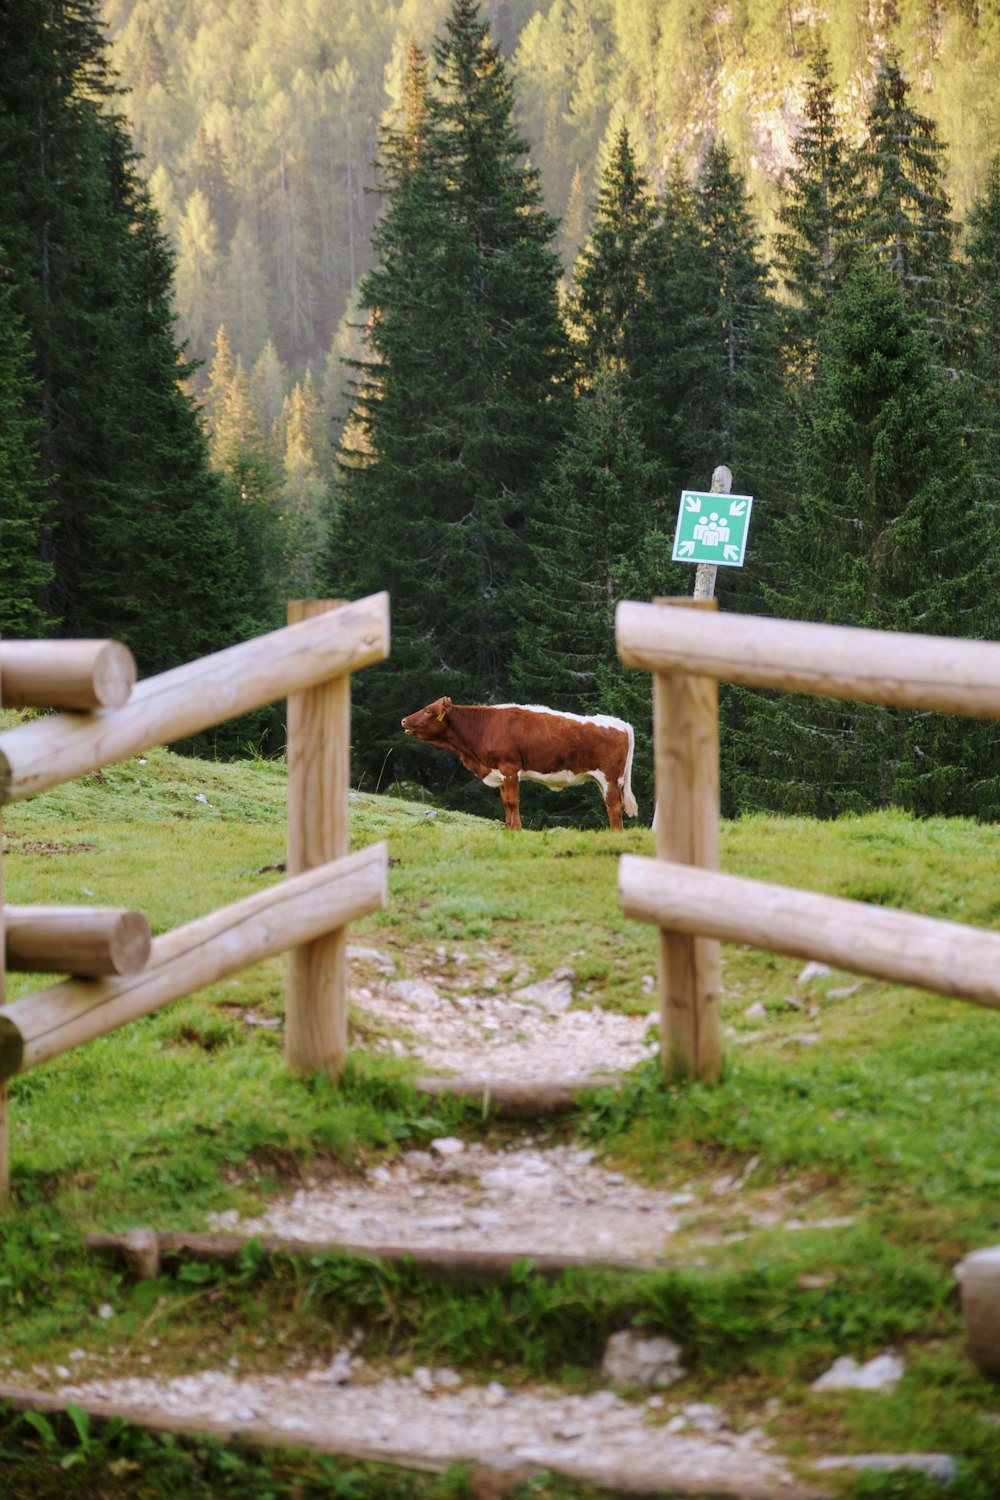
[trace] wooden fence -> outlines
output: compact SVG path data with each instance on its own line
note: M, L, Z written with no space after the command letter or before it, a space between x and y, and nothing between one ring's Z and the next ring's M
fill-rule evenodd
M717 1080L722 1067L720 941L739 942L950 995L1000 1009L1000 933L718 873L719 783L717 685L719 681L856 701L986 718L1000 718L1000 644L725 614L681 600L618 604L616 619L617 650L624 664L654 672L654 746L657 798L656 859L622 856L618 884L625 914L660 927L659 985L662 1063L668 1075Z
M8 1079L262 959L290 950L286 992L286 1060L296 1072L340 1074L346 1057L346 924L385 905L388 859L385 843L348 854L349 714L351 673L388 656L389 596L380 594L356 602L312 601L291 603L287 627L137 683L131 654L116 642L0 642L0 700L6 706L52 707L63 711L0 732L0 807L161 744L178 740L288 696L288 839L285 881L153 939L140 913L99 908L6 907L0 878L0 1150L0 1202L9 1193ZM5 1005L2 983L5 967L72 976Z

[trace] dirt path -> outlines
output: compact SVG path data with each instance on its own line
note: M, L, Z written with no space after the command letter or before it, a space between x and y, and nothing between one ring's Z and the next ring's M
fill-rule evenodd
M609 1368L602 1388L580 1396L537 1385L510 1389L470 1371L416 1368L406 1376L368 1366L361 1341L351 1341L321 1367L309 1367L295 1351L266 1375L243 1375L232 1361L177 1378L116 1370L78 1350L75 1368L52 1372L59 1397L138 1413L153 1408L167 1422L216 1421L254 1433L260 1427L333 1451L359 1444L378 1453L439 1465L460 1458L476 1458L493 1475L547 1467L634 1492L761 1497L820 1493L798 1485L765 1433L773 1409L738 1416L686 1397L679 1349L660 1370L659 1384L630 1384ZM309 1182L253 1219L221 1214L214 1227L232 1234L273 1235L313 1242L545 1254L564 1252L654 1263L697 1260L700 1247L739 1240L756 1227L835 1227L795 1184L755 1191L742 1177L680 1178L655 1191L603 1166L593 1148L544 1145L529 1127L504 1150L445 1137L372 1170L364 1181ZM540 985L497 984L486 954L479 981L465 982L455 954L438 954L451 975L399 980L391 958L373 949L352 950L352 1002L369 1045L420 1059L429 1072L453 1072L489 1080L582 1079L630 1067L648 1051L650 1019L574 1007L574 976L562 970Z

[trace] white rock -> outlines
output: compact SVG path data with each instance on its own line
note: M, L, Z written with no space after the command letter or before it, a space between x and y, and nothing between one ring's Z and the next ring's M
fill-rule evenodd
M830 966L816 961L809 961L799 974L796 981L800 986L810 983L813 979L824 977L832 972Z
M455 1389L463 1384L462 1378L454 1369L443 1367L436 1370L433 1377L435 1387L447 1389Z
M717 1434L725 1425L725 1418L716 1406L711 1403L689 1403L682 1408L682 1414L689 1425L704 1433Z
M433 1139L430 1143L431 1150L439 1157L443 1159L450 1159L462 1154L465 1150L466 1143L461 1138L447 1137Z
M858 1389L876 1391L888 1391L893 1389L904 1373L904 1362L896 1356L885 1353L859 1366L853 1358L846 1356L838 1358L830 1368L812 1384L812 1391L823 1391L835 1389Z
M626 1329L612 1335L606 1344L602 1365L602 1376L613 1383L628 1387L667 1386L686 1374L680 1363L681 1350L673 1341L665 1337L644 1335L640 1330Z
M763 1019L767 1019L767 1012L765 1007L762 1002L756 1001L744 1009L743 1013L746 1018L754 1020Z
M483 1398L484 1404L490 1408L496 1408L503 1404L507 1395L507 1390L503 1385L497 1382L490 1382L486 1388Z
M550 1014L557 1014L568 1009L573 999L573 971L561 968L549 978L515 991L513 998L538 1006Z
M430 1369L426 1367L418 1366L413 1370L411 1378L413 1383L422 1391L429 1393L434 1390L434 1378Z
M427 981L419 978L414 980L391 980L386 987L391 995L418 1008L424 1005L435 1005L440 998L436 989Z
M110 1303L104 1303L98 1310L98 1316L103 1320L108 1320L114 1317L114 1309Z

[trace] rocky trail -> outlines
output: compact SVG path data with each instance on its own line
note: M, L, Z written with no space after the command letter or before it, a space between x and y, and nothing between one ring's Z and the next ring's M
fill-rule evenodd
M326 1452L388 1460L413 1469L442 1470L457 1460L473 1460L476 1491L488 1500L543 1469L618 1495L806 1498L831 1494L830 1478L841 1467L915 1467L946 1482L955 1467L947 1455L876 1454L837 1458L815 1452L808 1466L793 1466L768 1431L783 1404L777 1389L754 1410L692 1395L682 1348L626 1326L608 1340L598 1383L571 1391L538 1384L509 1386L476 1369L382 1367L368 1359L360 1330L319 1363L295 1349L276 1351L268 1373L243 1371L238 1360L206 1349L203 1366L179 1376L157 1371L155 1346L123 1363L79 1349L54 1370L0 1371L0 1393L45 1409L73 1401L95 1414L125 1414L153 1428L237 1436L242 1442L294 1442ZM152 1274L173 1258L232 1259L248 1238L306 1253L335 1246L398 1259L406 1256L442 1275L490 1284L528 1257L542 1276L579 1263L610 1265L620 1270L699 1263L709 1247L737 1244L755 1229L834 1231L847 1221L793 1182L755 1188L751 1160L736 1174L678 1178L654 1189L603 1165L596 1149L564 1138L556 1144L538 1122L525 1118L495 1146L445 1135L371 1169L363 1179L308 1179L252 1219L223 1213L204 1237L154 1232L92 1238L96 1247ZM497 976L494 955L439 951L437 968L416 979L399 979L392 958L373 949L353 949L351 1000L364 1045L419 1059L429 1076L461 1078L463 1087L500 1100L509 1089L515 1114L531 1114L531 1098L557 1109L572 1101L572 1086L620 1073L648 1054L650 1016L626 1016L574 1004L585 1000L569 967L532 986L518 973ZM891 1389L903 1367L889 1350L860 1369L841 1359L818 1385Z

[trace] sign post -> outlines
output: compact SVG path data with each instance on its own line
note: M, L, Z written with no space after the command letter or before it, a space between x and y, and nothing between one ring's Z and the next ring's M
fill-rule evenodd
M744 560L753 496L731 495L732 474L725 466L719 466L713 474L712 487L709 492L686 490L682 491L672 558L697 564L694 598L711 598L714 594L717 566L741 567Z

